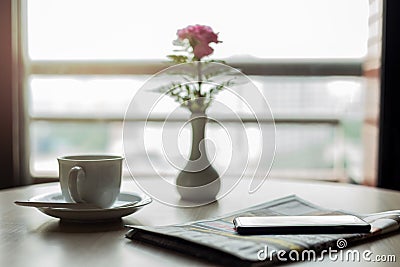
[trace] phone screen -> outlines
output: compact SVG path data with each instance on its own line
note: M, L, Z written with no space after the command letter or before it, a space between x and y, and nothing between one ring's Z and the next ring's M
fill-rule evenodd
M345 233L368 232L370 229L370 225L366 222L355 216L349 215L337 215L333 216L279 216L257 217L238 217L233 220L238 233L273 234L282 234L289 233L300 234L313 233L311 234L320 233Z

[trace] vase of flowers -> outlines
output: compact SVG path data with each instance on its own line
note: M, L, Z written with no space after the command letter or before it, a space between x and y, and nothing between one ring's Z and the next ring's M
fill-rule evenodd
M179 54L167 55L170 59L181 67L179 75L184 76L186 82L174 82L168 85L158 88L157 91L172 97L184 108L190 111L191 115L189 120L192 130L192 141L189 159L185 166L180 172L176 181L177 189L182 199L193 201L214 201L220 189L221 185L219 174L213 167L207 155L205 140L207 121L208 123L207 110L217 93L226 87L234 85L233 79L215 82L211 79L216 76L221 76L221 72L225 72L226 68L221 71L221 65L222 61L212 60L205 60L204 58L212 54L214 50L210 47L210 43L222 43L218 38L218 34L214 32L209 26L199 25L192 25L177 31L177 39L172 43L180 49L175 50Z

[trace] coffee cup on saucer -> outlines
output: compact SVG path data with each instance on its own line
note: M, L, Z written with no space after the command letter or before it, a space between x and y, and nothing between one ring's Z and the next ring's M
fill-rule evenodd
M64 198L67 202L86 203L92 204L97 206L100 208L110 208L116 200L120 193L123 156L105 155L76 155L74 156L66 156L57 158L59 165L59 176L62 194Z

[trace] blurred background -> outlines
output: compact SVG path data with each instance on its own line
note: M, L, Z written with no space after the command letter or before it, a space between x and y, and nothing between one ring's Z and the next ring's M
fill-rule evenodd
M203 1L197 5L189 5L184 1L129 1L25 0L19 5L20 33L23 74L21 78L23 106L24 142L26 149L24 153L25 174L37 181L58 175L57 157L68 154L91 153L123 153L122 132L124 114L134 94L150 76L168 66L166 56L172 53L176 30L194 24L210 25L224 43L214 46L215 51L211 58L225 60L229 65L241 69L265 94L275 118L276 128L276 157L270 174L275 177L337 181L374 185L376 181L376 151L378 104L378 76L369 71L380 63L381 2L364 0L248 0L246 4L229 1ZM163 157L159 144L155 141L150 155L155 159ZM209 125L207 135L218 140L218 130ZM246 132L251 139L255 125L245 121ZM185 151L189 149L190 143L185 140L180 143ZM140 170L144 177L152 173L144 168ZM151 126L157 129L162 123L153 122ZM233 144L236 151L244 148L239 144ZM170 106L166 105L165 116L170 110ZM146 120L139 115L135 120ZM166 167L165 172L174 172ZM258 146L253 142L249 146ZM242 114L239 106L237 112Z

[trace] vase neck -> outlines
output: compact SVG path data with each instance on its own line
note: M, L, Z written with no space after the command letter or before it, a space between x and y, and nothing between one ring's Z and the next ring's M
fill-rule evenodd
M205 127L207 122L207 118L205 113L192 113L191 117L192 135L192 144L191 149L190 160L195 160L199 159L202 153L206 153L205 146L204 137L205 139Z

